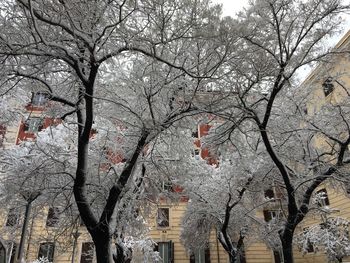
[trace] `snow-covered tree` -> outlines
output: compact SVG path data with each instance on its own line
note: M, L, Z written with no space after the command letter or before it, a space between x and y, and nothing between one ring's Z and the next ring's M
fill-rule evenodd
M343 218L335 217L337 218L328 218L323 222L317 225L312 226L307 228L301 233L296 236L296 242L304 253L310 252L311 249L315 251L324 250L330 262L342 262L342 259L350 254L349 225L349 221Z
M189 204L182 223L183 227L181 238L186 248L193 254L200 249L204 249L209 244L210 236L214 231L218 240L228 254L230 262L239 262L245 256L244 246L259 235L259 230L266 224L256 217L256 210L264 203L270 202L264 198L264 191L258 189L262 185L271 185L272 181L262 179L269 176L273 167L271 162L259 143L258 138L251 129L251 125L236 130L231 133L232 141L224 134L227 129L227 122L221 119L216 119L216 125L212 126L208 135L201 138L201 147L209 149L210 155L216 155L216 165L210 165L207 160L199 159L188 164L188 169L181 181L189 198Z
M218 7L209 7L208 1L136 1L132 0L120 1L55 1L20 0L2 2L0 14L0 22L2 30L0 34L1 78L1 94L16 95L16 89L29 90L31 85L36 85L49 94L50 100L58 103L54 117L76 125L76 159L75 170L72 180L74 196L80 215L94 242L98 262L112 262L111 242L117 221L116 210L128 189L135 174L142 175L142 170L138 165L146 146L184 114L192 110L191 100L206 78L214 76L220 64L226 60L226 56L231 48L230 41L221 42L221 33L228 28L220 20ZM91 135L94 122L99 134L104 134L106 139L105 149L108 155L115 153L121 154L123 161L117 168L108 170L108 180L103 181L99 170L91 165L97 163L91 160L97 153L91 154ZM102 184L98 191L90 191L90 179L109 184ZM115 257L116 261L122 261L121 257ZM118 210L124 209L122 204ZM91 200L96 200L92 205Z
M316 114L311 117L305 114L301 102L303 96L307 97L302 89L297 89L296 72L303 66L321 59L326 60L331 52L324 46L324 40L336 33L341 21L339 14L349 8L340 1L330 1L320 0L312 1L256 0L237 20L239 30L232 33L239 36L236 47L235 54L222 79L216 89L222 91L221 101L205 109L209 112L215 113L226 121L226 130L217 134L218 142L229 141L234 145L237 141L234 131L249 126L258 144L273 163L269 177L283 187L286 200L279 223L274 236L279 238L278 246L283 248L284 262L293 262L293 235L298 224L302 221L313 206L310 202L315 189L327 179L347 175L344 154L350 143L349 123L347 116L348 108L340 105L326 105ZM326 147L317 146L316 137L325 139ZM313 87L304 87L310 95ZM348 97L344 95L344 106L348 103Z

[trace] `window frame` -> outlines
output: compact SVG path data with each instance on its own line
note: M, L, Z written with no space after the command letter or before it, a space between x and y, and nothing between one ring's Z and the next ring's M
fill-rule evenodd
M44 120L42 118L38 117L29 117L24 123L24 132L29 133L35 133L41 131L43 128Z
M95 258L95 247L93 242L82 242L81 244L80 257L79 262L82 263L93 263ZM86 250L84 253L83 250ZM90 254L87 254L88 253Z
M170 208L168 207L158 207L157 212L156 218L156 222L157 228L169 228L170 226ZM160 213L160 211L168 211L164 213L165 212ZM165 219L164 217L163 215L165 215ZM165 223L162 222L164 221Z
M53 242L42 242L44 243L40 243L39 247L38 256L37 258L39 259L43 257L48 259L49 262L53 262L54 258L55 247L55 243ZM47 255L42 255L45 254Z
M19 223L19 217L20 217L18 212L16 208L10 208L8 212L6 221L5 226L8 227L14 227L18 225ZM12 222L13 221L15 222Z
M278 249L276 250L272 250L273 256L274 261L272 262L277 263L284 263L283 252L283 250L282 249Z
M276 218L278 220L281 216L282 211L278 209L265 209L263 210L264 220L267 224L268 223L272 220ZM269 217L266 216L269 215Z
M206 248L200 248L195 251L195 252L190 255L190 263L210 263L210 248L208 247L204 247ZM197 255L199 255L199 260L197 256Z
M37 92L33 92L31 100L31 105L37 107L41 107L46 105L49 100L50 95L47 92L43 91L39 91Z
M174 244L171 240L169 241L165 241L157 242L157 244L155 248L155 251L158 251L161 259L160 263L173 263L174 261ZM167 249L166 254L164 248L166 245ZM165 259L161 256L164 255L167 257Z
M327 188L323 188L317 191L316 192L316 196L318 195L319 197L317 201L317 204L319 208L325 207L326 206L330 206L330 202L327 190L325 189ZM320 194L322 194L325 196L320 196Z

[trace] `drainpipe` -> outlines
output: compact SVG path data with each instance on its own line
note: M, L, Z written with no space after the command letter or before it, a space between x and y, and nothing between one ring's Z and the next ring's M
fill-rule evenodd
M36 217L36 215L33 215L31 225L29 230L29 234L27 244L28 242L25 255L25 258L28 258L31 242L32 238L34 223L34 221Z
M31 208L33 201L42 193L38 192L33 192L25 191L21 193L22 197L27 201L26 205L25 212L24 220L21 233L21 237L19 247L18 249L17 262L20 263L24 262L23 256L24 252L24 247L27 234L27 230L29 222L30 216Z
M217 255L217 262L220 263L220 258L219 247L218 238L218 234L217 229L215 229L216 233L216 241Z

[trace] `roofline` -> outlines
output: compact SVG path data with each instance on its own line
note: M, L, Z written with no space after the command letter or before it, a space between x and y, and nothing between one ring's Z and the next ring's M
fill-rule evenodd
M342 46L350 41L350 30L348 30L332 49L333 50L335 50L341 48ZM306 77L301 83L300 86L303 86L303 84L309 82L312 77L314 77L315 73L318 71L322 64L318 63L315 68L310 71L310 72Z
M335 46L334 49L336 49L340 48L343 44L349 40L350 34L350 30L348 30L346 34L341 38Z

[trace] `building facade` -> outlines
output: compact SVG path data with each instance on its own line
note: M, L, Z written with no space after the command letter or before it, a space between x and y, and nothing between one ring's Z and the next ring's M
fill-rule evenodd
M83 225L79 223L66 229L62 228L59 210L55 207L33 207L25 220L25 211L26 205L25 201L22 207L8 207L3 203L3 210L0 220L0 263L9 263L18 262L21 258L27 262L32 262L41 257L46 257L51 262L72 262L91 263L95 261L92 241ZM187 199L183 198L176 202L161 200L153 205L153 214L147 221L150 230L149 235L153 240L163 263L210 263L228 263L228 256L218 241L214 229L211 234L208 246L190 255L180 241L181 221L187 205ZM319 65L309 76L302 85L310 90L306 104L306 112L312 116L326 103L335 104L342 101L345 96L349 96L350 88L350 57L339 54L332 59L332 63ZM50 103L48 95L40 90L34 90L30 103L25 106L25 116L18 127L10 127L0 124L0 147L7 147L25 140L34 139L36 132L60 122L45 116L45 111ZM328 217L340 217L350 221L350 187L345 184L337 189L338 184L333 184L330 180L323 183L315 192L323 195L323 202L321 206L333 208ZM274 251L269 248L259 239L249 236L245 246L245 256L240 263L282 263L281 251ZM321 246L316 250L310 243L310 248L305 254L295 245L294 257L296 263L319 262L329 262ZM209 150L201 147L200 138L207 134L211 126L207 124L200 124L194 135L194 155L207 160L212 165L216 165L216 159L210 155ZM267 222L281 215L277 204L273 204L256 212L259 220ZM299 234L312 226L322 223L325 219L319 214L311 212L298 229ZM265 197L278 201L283 199L283 194L277 186L271 189L265 189ZM350 32L348 32L336 46L335 51L346 51L350 46ZM133 262L144 262L142 252L135 250ZM315 139L315 147L321 147L325 140L321 137ZM342 262L350 261L350 257L344 257ZM22 235L25 228L26 235Z

